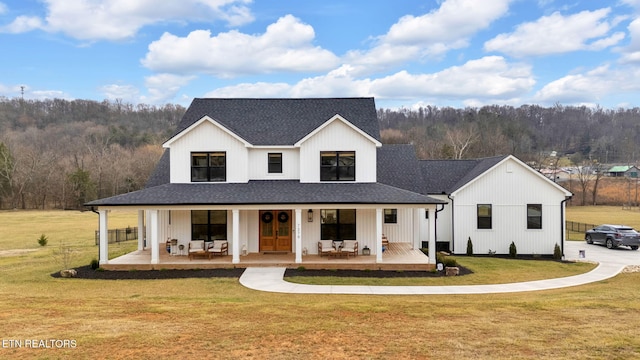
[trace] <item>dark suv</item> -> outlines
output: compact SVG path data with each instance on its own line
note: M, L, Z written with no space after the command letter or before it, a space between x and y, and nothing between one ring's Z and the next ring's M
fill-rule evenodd
M628 246L633 250L637 250L640 246L640 233L636 232L632 227L621 225L611 225L605 224L587 231L585 235L585 239L588 244L599 243L605 244L607 248L612 249L621 245Z

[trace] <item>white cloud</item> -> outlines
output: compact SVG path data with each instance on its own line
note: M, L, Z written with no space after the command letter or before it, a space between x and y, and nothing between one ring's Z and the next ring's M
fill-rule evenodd
M375 46L367 51L352 51L347 54L348 63L370 70L389 65L397 64L409 60L418 60L423 57L438 57L453 49L463 48L468 46L470 38L477 32L490 26L492 22L506 14L511 0L480 1L474 0L447 0L441 4L440 8L420 16L407 15L391 26L388 32L378 38Z
M347 65L330 72L326 75L303 79L294 85L265 83L245 84L217 89L207 94L207 96L224 97L270 96L285 97L374 96L379 99L420 99L426 97L440 97L452 99L464 99L470 96L479 99L512 98L522 96L532 89L535 83L529 67L521 64L509 64L503 57L493 56L467 62L461 66L452 67L433 74L413 74L403 71L381 78L374 79L368 78L359 79L354 76L353 68Z
M372 81L371 90L377 96L385 98L394 98L426 96L437 96L452 99L463 99L467 97L483 98L512 97L519 96L531 90L535 83L530 66L518 64L509 64L504 58L497 56L490 56L470 61L461 66L455 66L433 74L412 74L402 71L390 76Z
M137 102L139 98L139 90L135 86L129 85L112 84L101 87L101 91L104 95L106 99L112 100L121 99L127 102Z
M536 93L534 99L538 101L552 103L556 102L569 103L580 103L591 102L596 103L600 101L604 98L640 90L640 69L630 68L612 68L607 65L603 65L587 72L581 73L571 74L549 83Z
M562 53L580 50L600 50L618 43L624 38L624 33L609 34L612 29L612 24L607 21L607 17L610 12L610 8L605 8L593 11L584 11L568 16L564 16L557 12L540 18L534 22L520 24L513 33L499 35L484 44L485 50L502 52L516 57L533 56ZM612 21L616 23L621 20L617 18Z
M143 65L151 70L176 73L206 73L222 77L232 77L240 75L279 72L308 72L325 71L337 65L339 60L333 53L312 44L315 36L313 28L290 15L281 18L275 23L268 26L264 34L256 35L247 35L234 30L211 37L210 31L202 30L193 31L186 37L180 37L167 33L149 45L149 51L142 61Z
M19 16L11 24L1 27L0 31L16 33L39 29L49 32L59 32L76 39L85 40L107 40L114 41L127 39L133 37L144 26L157 23L171 21L192 21L209 23L218 20L223 21L232 26L241 25L253 21L253 17L247 5L252 0L192 0L170 1L142 0L78 0L74 1L62 0L44 0L47 10L47 15L45 19L35 17Z
M158 75L150 76L145 78L145 85L147 88L149 95L147 96L141 96L141 101L144 102L156 104L166 103L175 97L180 89L186 85L196 77L190 76L181 76L170 74L156 74Z

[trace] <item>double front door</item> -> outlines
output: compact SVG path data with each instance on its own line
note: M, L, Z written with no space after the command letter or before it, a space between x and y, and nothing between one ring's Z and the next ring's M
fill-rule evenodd
M291 210L265 210L259 212L260 220L260 252L278 251L289 252L292 250L292 227Z

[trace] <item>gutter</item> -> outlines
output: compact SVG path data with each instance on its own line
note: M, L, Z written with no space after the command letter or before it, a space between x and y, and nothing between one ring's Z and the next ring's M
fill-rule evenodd
M565 204L568 200L572 199L573 195L569 195L571 196L566 196L564 200L562 200L560 204L561 208L560 207L561 213L561 224L560 222L561 230L561 234L560 232L561 240L561 247L562 257L564 260L565 252L564 254L565 232L566 228L564 216L565 214Z
M436 204L436 210L434 216L435 216L434 223L434 232L436 247L437 245L437 216L439 212L443 211L446 204L439 204L443 207L440 209L438 209Z

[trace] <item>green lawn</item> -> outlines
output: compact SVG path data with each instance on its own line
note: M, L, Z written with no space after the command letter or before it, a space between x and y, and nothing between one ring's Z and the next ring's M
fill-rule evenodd
M57 245L63 241L75 249L74 266L84 265L97 256L97 248L93 243L93 232L97 225L97 215L90 212L0 212L0 339L0 358L19 359L156 359L160 358L279 359L429 359L452 358L493 359L499 358L564 359L627 359L640 357L640 340L636 334L640 324L640 274L622 274L609 280L573 288L514 294L419 296L298 295L257 292L242 287L236 279L94 280L52 278L49 274L61 268L53 255ZM496 277L506 278L505 269L544 278L549 271L585 271L584 265L551 270L546 262L524 261L532 269L516 270L520 263L460 257L460 261L477 271L477 282L494 282ZM74 340L77 347L68 349L40 349L10 347L8 340ZM111 227L136 226L135 214L113 212L110 217ZM36 240L43 232L50 238L50 245L40 248Z

